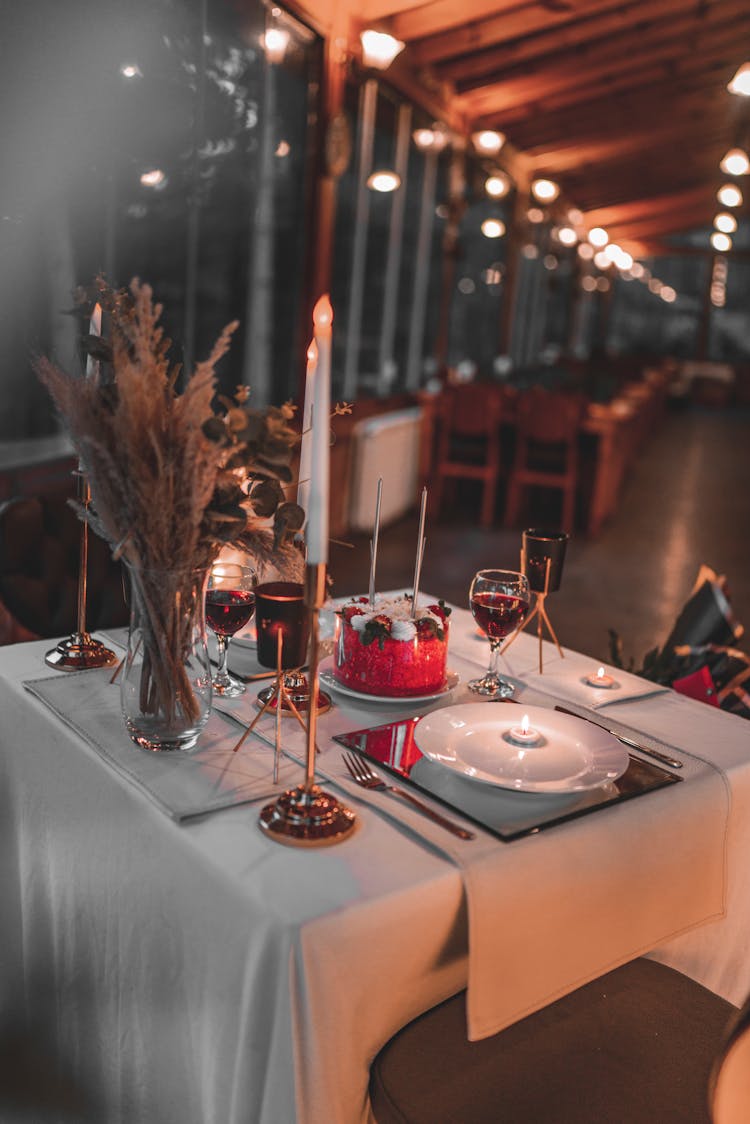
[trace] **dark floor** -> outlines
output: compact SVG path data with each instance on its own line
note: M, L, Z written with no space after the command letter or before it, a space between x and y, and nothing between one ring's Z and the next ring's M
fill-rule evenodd
M689 595L701 563L727 576L733 609L747 631L739 646L747 650L750 643L750 412L713 412L696 410L671 413L648 440L626 482L618 512L596 541L587 540L581 532L571 537L561 589L547 600L548 610L561 643L603 660L609 660L609 628L621 634L626 662L632 658L638 668L645 652L664 641L678 612ZM475 570L485 567L518 568L521 532L478 528L478 495L468 492L458 499L464 513L429 522L421 589L468 608L468 588ZM415 515L380 530L377 589L411 587L418 520ZM366 536L353 539L353 549L333 546L330 565L336 595L367 591L369 548ZM526 523L534 526L547 512L530 509Z

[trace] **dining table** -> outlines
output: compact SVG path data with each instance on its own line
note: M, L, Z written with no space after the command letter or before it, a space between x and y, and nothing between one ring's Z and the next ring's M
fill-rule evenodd
M340 690L331 674L335 605L322 613L323 679L333 706L318 717L317 781L356 814L356 828L333 846L285 847L259 829L259 810L304 777L305 732L293 716L282 718L279 781L274 784L275 717L267 713L234 752L257 708L255 680L238 700L217 700L194 753L146 753L127 738L112 669L61 674L43 664L49 639L0 649L0 892L3 937L0 955L0 1042L27 1034L88 1100L92 1120L126 1124L358 1124L372 1119L368 1096L369 1065L386 1040L418 1015L465 988L468 1038L483 1039L630 959L646 954L678 969L738 1005L750 991L750 727L745 720L613 667L604 670L616 686L603 690L588 683L598 670L590 656L544 642L541 674L538 638L521 632L500 659L500 671L516 686L513 702L484 701L466 686L487 666L489 649L468 611L456 605L450 617L447 688L416 702ZM424 726L444 710L461 716L470 705L504 734L526 710L554 726L563 706L592 737L604 725L633 773L659 780L623 799L609 778L582 792L526 791L449 773L438 753L420 782L402 777L399 783L473 836L461 839L391 792L364 790L349 776L341 752L366 730ZM260 674L251 635L233 642L232 667ZM122 654L122 633L99 634ZM477 792L485 810L472 812Z

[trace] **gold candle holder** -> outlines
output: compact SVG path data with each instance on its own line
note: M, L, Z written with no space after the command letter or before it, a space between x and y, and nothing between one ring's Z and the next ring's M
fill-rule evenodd
M88 523L85 519L81 521L77 605L77 630L67 638L59 642L57 646L46 653L45 662L48 666L65 671L75 671L114 666L118 661L114 652L88 634L86 627L88 545ZM75 473L77 478L78 498L85 510L89 507L91 497L90 488L82 471L78 469Z
M322 790L315 782L315 763L318 708L312 705L307 712L305 777L303 783L285 792L275 801L265 806L260 813L259 826L272 840L292 846L312 847L332 845L345 839L356 826L356 815L334 796ZM306 567L305 597L310 617L310 650L309 673L310 694L313 699L318 698L319 682L319 611L325 600L326 567L324 563L313 563Z
M556 646L560 657L564 659L564 654L553 627L546 609L546 599L550 591L550 580L551 558L547 556L545 565L544 588L540 590L533 590L534 602L532 609L519 629L513 633L501 650L501 655L505 653L516 638L532 621L536 616L537 624L539 674L543 674L543 633L545 627ZM520 567L522 572L528 576L526 549L522 546L520 554Z

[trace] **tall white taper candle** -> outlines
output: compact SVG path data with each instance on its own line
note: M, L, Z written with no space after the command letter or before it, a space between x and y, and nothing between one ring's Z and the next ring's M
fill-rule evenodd
M308 565L328 562L330 449L330 394L332 329L333 311L328 294L324 294L316 303L313 313L315 342L318 354L314 385L309 499L308 500L306 540Z
M309 504L311 466L312 454L312 426L314 387L318 353L316 342L312 339L307 352L307 361L304 404L303 409L297 496L297 502L307 512Z

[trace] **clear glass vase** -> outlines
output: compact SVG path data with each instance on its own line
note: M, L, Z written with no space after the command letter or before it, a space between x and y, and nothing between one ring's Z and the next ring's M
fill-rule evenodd
M212 694L210 665L206 641L205 606L206 571L140 569L129 565L130 595L130 621L127 655L121 678L121 705L126 726L132 740L142 748L151 751L185 751L194 748L209 716Z

